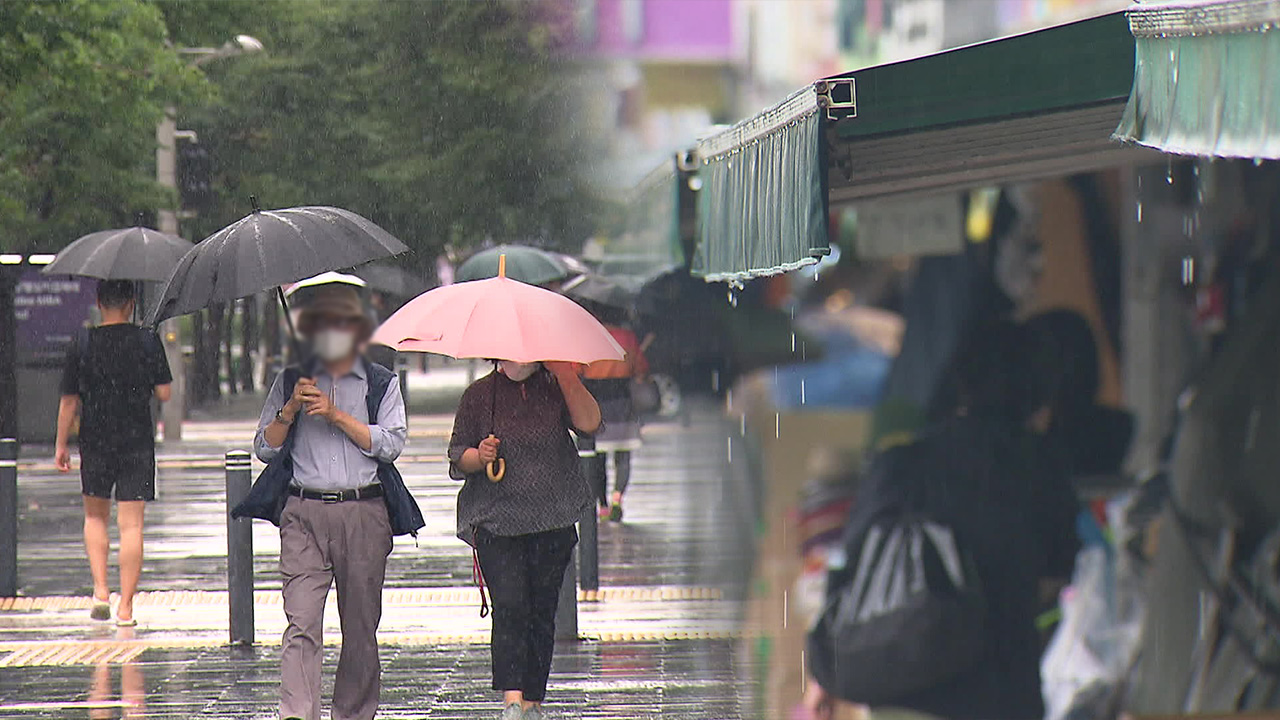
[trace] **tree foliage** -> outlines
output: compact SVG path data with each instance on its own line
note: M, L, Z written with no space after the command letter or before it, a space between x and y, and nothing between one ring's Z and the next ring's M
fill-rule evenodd
M140 0L116 0L107 4L90 0L64 0L60 2L0 2L0 248L23 251L57 249L86 232L129 223L135 213L167 202L154 180L155 126L169 102L202 102L204 84L198 73L185 65L171 47L165 47L166 27L158 8Z
M419 266L428 267L446 245L460 250L491 240L574 246L595 229L593 201L576 177L585 142L574 123L573 87L555 56L564 23L555 2L504 0L416 2L193 0L62 0L11 0L0 4L0 248L55 250L86 232L133 223L136 212L174 205L174 198L154 182L155 125L167 104L177 106L180 127L194 129L214 160L216 202L198 217L184 222L184 234L197 240L247 212L250 193L269 206L335 204L369 215L412 246ZM217 47L240 33L262 40L267 52L214 61L196 70L176 48L191 46Z
M538 3L495 0L470 0L466 2L297 3L261 30L268 53L208 67L209 75L221 91L216 102L185 116L211 152L216 166L217 206L191 229L206 234L246 213L248 195L256 194L264 205L334 204L366 214L412 246L418 266L428 267L445 247L464 248L486 242L512 240L564 246L578 243L594 230L590 204L576 179L579 133L573 121L572 93L555 58L558 29L538 15Z

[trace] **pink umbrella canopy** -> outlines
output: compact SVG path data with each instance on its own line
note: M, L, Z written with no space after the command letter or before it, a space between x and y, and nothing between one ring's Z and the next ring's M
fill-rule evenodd
M430 352L460 359L470 358L507 360L519 362L564 361L585 364L601 360L623 360L625 353L601 323L574 301L557 293L510 279L500 272L498 277L443 286L421 294L398 310L379 327L371 341L402 351Z

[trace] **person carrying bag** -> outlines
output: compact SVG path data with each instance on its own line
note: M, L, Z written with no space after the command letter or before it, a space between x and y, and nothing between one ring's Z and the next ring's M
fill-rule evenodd
M1040 639L1035 622L1048 581L1063 582L1070 577L1078 544L1074 524L1080 507L1063 470L1041 436L1052 417L1051 403L1061 363L1038 337L1006 321L975 329L971 342L957 355L952 373L958 403L913 443L889 449L875 459L846 526L844 562L828 575L828 604L808 637L808 668L816 686L805 702L817 717L830 717L835 697L875 708L898 708L956 720L1038 720L1044 713L1039 671Z
M829 601L807 643L815 680L833 693L871 706L889 704L951 680L978 664L984 652L986 603L973 558L950 523L909 500L885 509L852 546L860 549L849 570L853 576L842 583ZM895 468L887 474L909 483L911 456L890 451L883 464Z

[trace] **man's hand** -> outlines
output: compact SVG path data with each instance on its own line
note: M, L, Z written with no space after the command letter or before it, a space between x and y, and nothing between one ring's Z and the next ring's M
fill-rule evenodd
M55 452L55 464L58 470L63 473L68 473L71 469L71 458L69 448L64 445L58 445Z
M308 388L316 389L314 379L308 378L299 378L295 384L292 395L282 408L282 415L288 420L292 420L303 410L306 405Z
M303 386L300 380L302 403L307 415L321 417L330 422L334 421L337 409L332 403L328 395L315 386L314 380Z
M483 465L487 465L497 460L500 441L498 438L490 436L480 442L478 448L479 457Z

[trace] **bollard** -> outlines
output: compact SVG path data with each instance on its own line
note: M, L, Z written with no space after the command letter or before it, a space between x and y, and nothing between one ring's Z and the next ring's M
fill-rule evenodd
M586 591L597 591L599 587L598 517L594 501L590 508L586 510L579 523L579 545L580 587ZM583 437L578 441L581 468L594 492L602 492L598 486L604 456L596 452L593 438Z
M579 530L580 540L579 544L580 586L583 591L598 591L599 587L598 538L598 517L594 506L586 511L579 524Z
M17 468L18 446L17 439L3 437L0 441L0 597L16 597L18 588L17 556L18 530L17 524L18 518Z
M250 453L243 451L228 451L225 456L227 509L228 577L230 628L230 641L232 645L252 645L254 641L254 617L253 596L254 578L251 518L232 518L231 511L249 492L251 485L251 464Z
M558 603L555 624L555 637L557 641L579 641L579 636L577 604L577 582L576 563L578 554L575 548L565 572Z
M586 511L579 524L579 546L580 582L582 590L593 591L599 590L598 537L598 517L594 501L591 507ZM598 487L601 469L598 464L605 460L596 450L594 437L582 436L577 441L581 469L594 494L605 491Z

